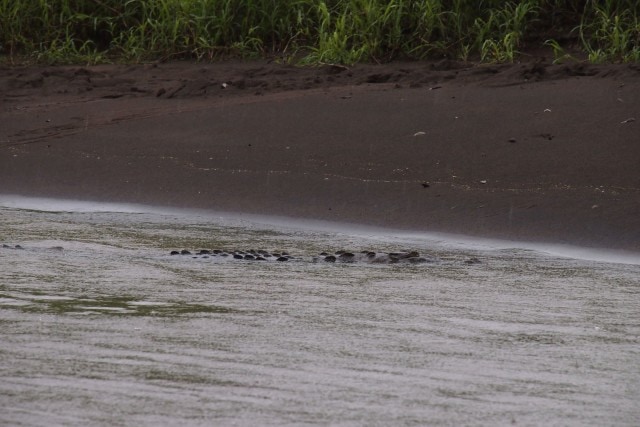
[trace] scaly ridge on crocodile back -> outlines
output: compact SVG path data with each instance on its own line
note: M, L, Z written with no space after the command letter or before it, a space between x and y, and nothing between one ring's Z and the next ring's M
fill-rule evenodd
M438 262L437 258L426 255L422 255L416 251L388 252L381 252L365 250L357 252L344 250L340 250L333 252L322 252L319 254L306 257L304 256L292 255L285 251L271 251L250 249L246 250L201 249L196 251L191 251L186 249L170 251L170 255L190 256L194 258L223 258L233 260L256 261L273 261L282 262L300 260L306 260L314 262L341 263L395 264L397 263L418 264Z

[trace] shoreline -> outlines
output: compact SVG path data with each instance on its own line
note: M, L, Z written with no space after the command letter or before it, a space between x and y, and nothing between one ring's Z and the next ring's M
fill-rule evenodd
M0 192L40 197L67 198L301 218L419 231L524 241L535 241L640 252L640 147L637 141L640 105L640 71L636 65L557 65L534 63L492 66L468 66L456 63L396 63L336 70L330 67L300 68L254 61L202 65L180 63L145 66L50 67L0 70L0 88L4 88L0 121Z
M522 241L418 230L397 229L385 227L321 220L229 212L224 212L186 208L164 207L126 203L114 203L93 201L62 199L51 199L5 194L0 194L0 208L49 212L138 214L148 214L166 216L177 216L187 218L199 218L217 223L234 222L249 223L255 226L266 226L270 228L300 231L327 232L369 238L379 238L392 240L398 244L406 242L409 248L413 242L431 242L437 246L443 245L456 249L491 251L510 249L530 250L552 256L589 261L636 265L640 265L640 251L578 246L548 242Z

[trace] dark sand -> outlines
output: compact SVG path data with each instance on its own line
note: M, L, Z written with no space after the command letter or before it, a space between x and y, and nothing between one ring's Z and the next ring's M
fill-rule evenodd
M0 194L111 201L310 218L418 230L640 251L640 65L551 65L542 61L500 66L415 62L374 66L298 68L255 60L208 65L183 63L131 66L28 68L0 68Z

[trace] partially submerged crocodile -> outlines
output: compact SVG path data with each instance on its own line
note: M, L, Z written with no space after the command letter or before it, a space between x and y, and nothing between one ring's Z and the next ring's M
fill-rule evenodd
M392 252L356 251L339 250L335 252L322 252L316 255L311 255L310 260L313 262L342 263L355 263L357 262L385 264L394 264L399 263L416 264L433 263L439 261L438 258L421 254L416 251ZM187 256L206 259L211 258L218 258L242 261L285 262L299 260L309 260L308 257L293 255L285 251L271 251L250 249L248 250L228 250L218 249L212 250L204 249L198 250L193 252L187 249L170 251L170 255L177 256Z
M435 256L423 255L416 251L386 252L369 251L367 250L359 251L340 250L335 252L324 252L308 256L290 254L286 251L271 251L251 249L247 250L201 249L193 252L186 249L174 250L170 252L170 256L187 256L193 258L244 261L274 262L304 261L334 263L358 263L381 264L417 264L436 263L441 260ZM1 244L0 249L24 250L24 246ZM478 258L472 257L463 262L467 264L477 264L481 262ZM59 246L45 248L48 250L63 251L63 247Z

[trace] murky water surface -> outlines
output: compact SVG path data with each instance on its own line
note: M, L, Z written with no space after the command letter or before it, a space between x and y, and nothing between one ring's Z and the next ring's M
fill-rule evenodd
M340 231L267 225L221 216L158 212L74 204L17 204L5 198L0 205L0 244L0 284L0 425L247 425L447 425L639 425L640 414L640 265L571 259L505 246L457 244L427 236ZM389 251L414 250L437 260L423 265L313 262L313 254L337 249ZM169 255L170 249L262 249L288 252L302 258L285 262L263 262ZM475 256L481 263L466 263Z

